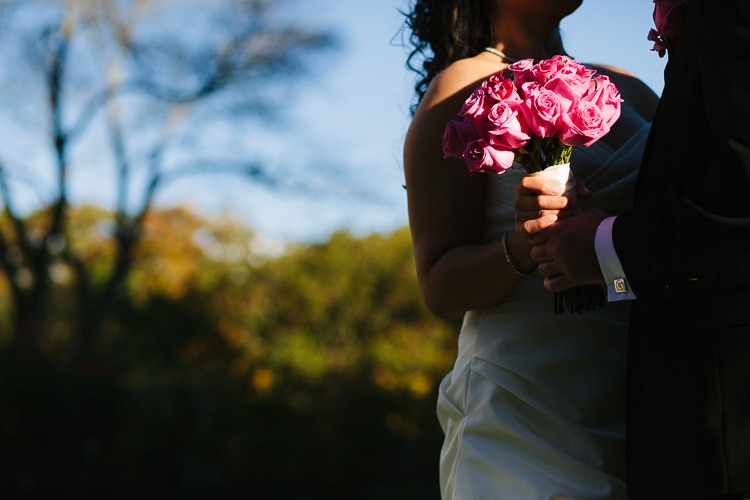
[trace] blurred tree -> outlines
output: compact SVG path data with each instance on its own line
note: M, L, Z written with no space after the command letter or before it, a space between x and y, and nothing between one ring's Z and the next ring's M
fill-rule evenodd
M307 56L333 44L329 35L290 25L278 17L282 3L269 0L7 0L0 5L0 106L9 112L0 120L0 128L7 130L0 146L0 194L4 219L0 233L0 266L10 288L14 340L33 344L48 325L55 272L68 275L75 288L68 301L77 321L74 359L92 358L103 322L123 281L132 269L134 250L142 235L145 220L159 192L172 181L187 174L223 171L246 176L258 182L273 183L273 178L238 144L212 152L210 138L227 136L226 131L249 118L273 119L288 83L300 78L283 78L306 67ZM113 201L111 218L97 227L111 251L108 266L91 270L92 249L73 240L68 211L81 187L80 179L86 179L106 201ZM25 220L31 210L38 210L32 221Z
M124 459L122 466L133 467L144 481L157 481L154 470L173 488L187 477L228 497L408 499L437 498L437 460L442 437L434 412L437 385L454 360L456 326L433 317L424 307L416 283L409 230L404 228L387 235L376 234L358 238L344 232L334 233L326 242L291 246L281 255L263 258L253 251L249 231L228 219L206 222L186 211L152 212L137 258L141 263L128 279L131 303L122 302L113 327L119 329L113 346L121 363L120 385L131 399L118 432L130 435L127 453L138 459ZM178 457L189 454L200 466ZM180 415L179 424L167 416ZM162 443L155 452L154 439Z
M437 499L437 462L442 436L434 412L437 386L455 358L455 326L431 316L422 303L416 282L408 229L358 238L341 231L322 243L291 246L279 255L260 255L255 249L253 231L227 216L211 220L180 207L150 210L145 219L133 266L102 328L102 344L112 353L108 364L83 370L60 363L71 341L72 276L55 271L54 299L43 354L0 347L0 481L8 498L297 498ZM69 208L68 229L74 251L81 256L94 281L108 274L115 248L107 234L115 215L96 206ZM41 213L24 221L31 228L48 217Z
M429 394L450 363L454 336L445 323L427 314L417 288L409 230L403 228L390 235L372 235L359 239L345 232L335 233L324 243L290 249L283 256L266 263L260 285L246 290L247 302L234 316L245 323L237 332L245 332L241 338L250 345L265 344L262 360L272 372L314 380L332 372L344 377L366 375L383 389L410 393L417 398ZM246 353L253 356L258 349L245 348ZM251 331L257 338L247 337Z

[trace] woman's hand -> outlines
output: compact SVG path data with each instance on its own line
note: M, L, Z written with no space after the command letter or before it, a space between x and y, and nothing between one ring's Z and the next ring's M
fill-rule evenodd
M592 196L591 191L580 181L576 181L576 197L570 198L564 194L565 186L552 183L549 179L539 176L524 176L516 188L515 211L515 222L516 232L527 240L538 240L537 235L546 228L558 221L580 213L579 200L589 200Z

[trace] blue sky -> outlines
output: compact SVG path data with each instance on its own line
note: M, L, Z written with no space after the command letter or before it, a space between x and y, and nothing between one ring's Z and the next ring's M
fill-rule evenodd
M331 29L340 36L340 48L324 60L316 61L315 72L293 98L287 111L288 128L272 137L258 139L257 150L272 163L288 166L288 176L304 187L288 191L269 190L246 182L229 182L225 179L200 181L203 189L175 190L165 198L169 203L186 196L198 207L213 211L228 209L246 221L263 236L279 240L313 241L325 239L333 230L346 229L358 235L391 231L408 223L401 159L402 140L408 124L414 77L405 67L406 50L401 43L402 10L407 8L408 2L399 0L297 0L294 4L299 23ZM562 23L566 50L579 61L613 64L635 73L658 93L661 89L664 60L651 50L646 36L651 25L652 0L584 0L582 7Z

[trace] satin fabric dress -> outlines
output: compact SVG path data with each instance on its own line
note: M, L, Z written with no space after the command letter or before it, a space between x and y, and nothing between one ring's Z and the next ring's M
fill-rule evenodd
M458 341L458 353L454 368L441 382L437 412L445 437L440 462L441 493L444 499L560 500L626 499L625 476L625 397L628 302L608 303L605 308L582 314L554 315L552 294L544 289L539 273L521 279L496 307L466 313ZM577 180L582 178L595 194L591 203L614 215L632 205L632 193L649 126L645 127L615 152L602 142L574 150L571 167ZM502 232L513 229L515 187L524 171L519 169L488 177L487 240L499 242Z

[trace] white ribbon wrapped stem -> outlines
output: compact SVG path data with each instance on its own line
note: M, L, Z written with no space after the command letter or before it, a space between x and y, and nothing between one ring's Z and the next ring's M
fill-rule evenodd
M576 183L569 163L550 166L541 171L528 174L532 176L538 176L550 180L559 185L565 185L565 196L572 200L577 198L575 189Z

